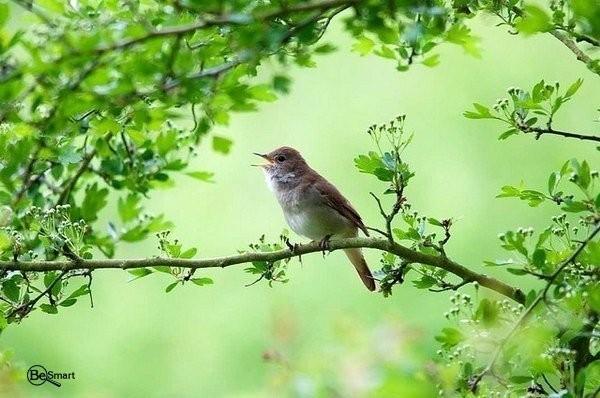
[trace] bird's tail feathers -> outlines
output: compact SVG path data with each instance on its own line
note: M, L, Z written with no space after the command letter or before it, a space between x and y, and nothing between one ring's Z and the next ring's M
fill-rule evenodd
M357 248L352 248L350 249L344 249L344 251L351 262L354 266L364 284L370 291L376 290L375 281L367 264L362 253L361 249Z

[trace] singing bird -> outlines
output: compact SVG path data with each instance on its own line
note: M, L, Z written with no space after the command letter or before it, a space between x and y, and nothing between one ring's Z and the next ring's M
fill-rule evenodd
M268 186L274 193L282 209L287 223L294 232L313 240L325 243L332 237L344 238L357 236L359 228L368 237L368 231L358 213L336 187L310 167L298 151L289 147L282 147L265 154L254 153L266 160L266 164L258 165L263 168ZM375 290L375 282L360 248L351 248L344 251L358 273L365 286L371 291Z

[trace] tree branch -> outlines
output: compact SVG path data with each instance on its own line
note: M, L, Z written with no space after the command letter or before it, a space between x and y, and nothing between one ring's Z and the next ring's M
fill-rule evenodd
M246 25L258 21L267 21L282 17L293 13L334 9L338 7L342 7L346 8L359 3L362 0L326 0L322 1L301 3L296 5L283 7L263 13L242 15L237 14L217 16L205 17L195 23L181 26L177 26L151 31L142 36L121 41L108 46L100 47L89 51L98 55L115 50L124 50L147 41L162 37L171 36L181 36L198 30L216 26L233 25ZM86 54L90 52L83 52L80 54Z
M576 133L562 131L551 128L532 127L525 125L520 125L519 128L525 133L535 133L535 138L538 139L543 135L549 134L550 135L555 135L567 138L572 138L591 141L600 142L600 136L589 135L585 135Z
M80 177L87 171L90 164L92 160L96 154L96 150L94 150L84 157L77 171L73 177L66 185L59 196L57 201L57 205L65 204L68 200L71 192L77 183Z
M141 259L112 259L90 260L77 259L73 260L35 261L22 262L16 261L0 261L0 269L13 271L42 272L55 270L98 269L126 269L161 266L168 266L194 269L205 268L220 268L257 261L273 262L311 253L322 253L322 248L318 241L272 252L251 252L225 257L206 259L153 258ZM360 238L335 239L330 241L330 251L351 248L370 248L392 253L411 263L419 263L443 269L469 282L477 282L482 286L495 291L519 303L524 303L525 297L522 291L492 277L478 273L443 256L437 256L421 253L386 239Z
M591 63L593 60L584 52L578 47L576 43L572 40L565 34L555 29L548 32L560 41L570 50L575 54L577 59L587 64Z

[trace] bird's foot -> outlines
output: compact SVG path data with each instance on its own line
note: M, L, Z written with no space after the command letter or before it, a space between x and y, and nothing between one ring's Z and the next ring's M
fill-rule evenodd
M326 235L323 239L319 241L319 247L320 247L322 251L323 256L324 258L326 254L326 250L328 252L331 252L331 247L330 243L332 235Z
M300 246L298 243L293 243L293 245L288 237L283 237L283 240L286 245L293 255L298 255L299 262L302 263L302 261L301 254L299 254L299 250Z

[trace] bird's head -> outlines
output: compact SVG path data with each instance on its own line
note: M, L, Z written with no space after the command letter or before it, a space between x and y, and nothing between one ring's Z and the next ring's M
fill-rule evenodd
M307 170L308 166L306 162L299 152L293 148L284 146L276 149L266 154L254 153L267 161L267 163L259 165L258 166L262 167L268 175L281 177L293 175L297 177Z

